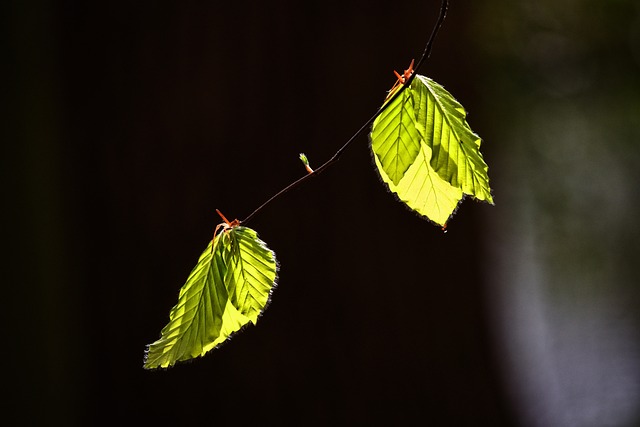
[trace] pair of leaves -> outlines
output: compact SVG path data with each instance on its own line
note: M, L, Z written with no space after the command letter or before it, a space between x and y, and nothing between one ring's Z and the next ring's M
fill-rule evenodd
M241 226L227 227L214 237L200 257L198 262L180 291L178 303L171 310L169 323L163 328L160 339L149 345L145 357L144 367L148 369L166 368L178 362L201 356L222 343L249 323L255 324L269 302L270 294L275 284L277 269L275 255L258 237L254 230Z
M395 97L374 122L371 134L371 146L381 178L397 196L411 208L444 227L465 194L493 204L487 176L487 167L479 151L481 140L468 126L464 109L443 87L423 76L416 75L411 84ZM254 230L239 225L239 221L229 222L224 218L223 231L214 234L214 238L199 258L198 262L180 291L178 303L171 310L169 323L163 328L160 339L147 347L144 367L149 369L170 367L177 362L201 356L222 343L249 323L255 324L267 305L276 280L277 266L275 255L258 237ZM309 173L313 173L305 156L301 154L301 159Z
M493 203L487 175L488 168L479 151L481 140L470 128L465 119L466 111L441 85L422 75L416 75L409 87L405 88L400 95L395 97L374 122L371 133L371 147L378 170L382 179L397 196L412 209L436 223L445 226L465 194L480 200Z

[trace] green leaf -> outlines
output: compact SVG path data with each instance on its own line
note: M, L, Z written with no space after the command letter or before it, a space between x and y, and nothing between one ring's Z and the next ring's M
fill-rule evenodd
M416 113L414 109L414 98L409 90L405 90L400 96L396 97L374 121L371 136L371 147L381 167L392 183L397 185L420 152L420 142L421 138L416 125Z
M395 193L399 199L412 209L437 224L444 226L456 208L462 197L462 191L458 188L452 186L441 178L430 166L431 150L426 144L422 144L420 152L411 166L407 171L398 185L395 185L382 168L378 158L374 155L374 159L381 177L391 191Z
M464 109L443 86L422 75L416 75L411 85L411 92L415 100L416 110L416 125L425 142L432 149L431 166L444 180L456 187L461 188L464 193L473 196L477 199L493 203L487 171L488 167L484 161L479 150L481 142L481 138L473 132L466 121L466 113Z
M464 193L493 204L487 173L488 168L479 151L481 140L470 128L465 119L466 113L462 106L441 86L425 76L416 75L410 86L387 107L374 122L371 133L371 147L376 165L381 178L398 197L412 209L436 223L444 226L455 211Z
M161 338L148 346L143 367L149 369L170 367L177 362L201 356L222 343L249 323L255 324L267 305L276 280L277 266L275 255L258 237L254 230L243 226L227 227L213 239L202 254L179 293L178 303L171 310L169 323L162 329Z

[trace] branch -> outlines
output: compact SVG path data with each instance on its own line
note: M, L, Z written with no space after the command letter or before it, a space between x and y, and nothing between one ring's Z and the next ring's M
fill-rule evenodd
M370 119L366 121L358 131L326 162L312 172L301 177L278 192L257 208L241 222L245 223L249 221L259 212L277 198L282 195L301 184L308 179L321 173L334 163L338 161L343 152L350 146L352 142L368 129L374 121L410 84L418 70L430 55L434 41L445 18L448 8L448 0L442 0L439 15L421 57L414 68L414 72L406 81L398 91L381 107L376 112Z

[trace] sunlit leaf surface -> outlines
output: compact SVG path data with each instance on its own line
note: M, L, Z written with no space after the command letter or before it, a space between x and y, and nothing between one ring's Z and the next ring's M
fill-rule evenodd
M466 121L466 113L462 106L440 85L423 76L417 74L411 83L380 115L374 122L371 133L371 149L380 176L392 192L409 207L437 224L445 225L465 194L480 200L493 203L487 172L488 168L479 150L481 140L470 128Z
M473 132L466 121L466 113L463 107L441 85L422 75L417 75L411 85L411 92L415 100L416 110L416 125L417 129L423 137L424 142L431 147L432 151L430 162L431 166L442 178L453 186L460 188L466 194L487 202L493 203L487 172L488 168L479 150L481 142L481 138Z
M371 135L371 146L376 155L381 167L392 183L397 184L401 179L419 154L421 137L416 126L416 113L414 109L414 96L406 89L400 96L396 97L374 123Z
M255 324L269 302L270 294L275 284L277 269L275 255L258 237L254 230L241 226L226 229L217 235L204 251L179 293L178 303L171 309L169 322L162 330L160 339L148 346L145 358L144 367L148 369L169 367L178 362L201 356L222 343L249 323Z

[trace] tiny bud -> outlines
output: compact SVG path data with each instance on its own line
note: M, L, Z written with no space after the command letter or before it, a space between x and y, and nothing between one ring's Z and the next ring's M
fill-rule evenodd
M313 173L313 169L310 167L308 159L304 153L300 153L299 156L300 159L304 165L308 173Z

